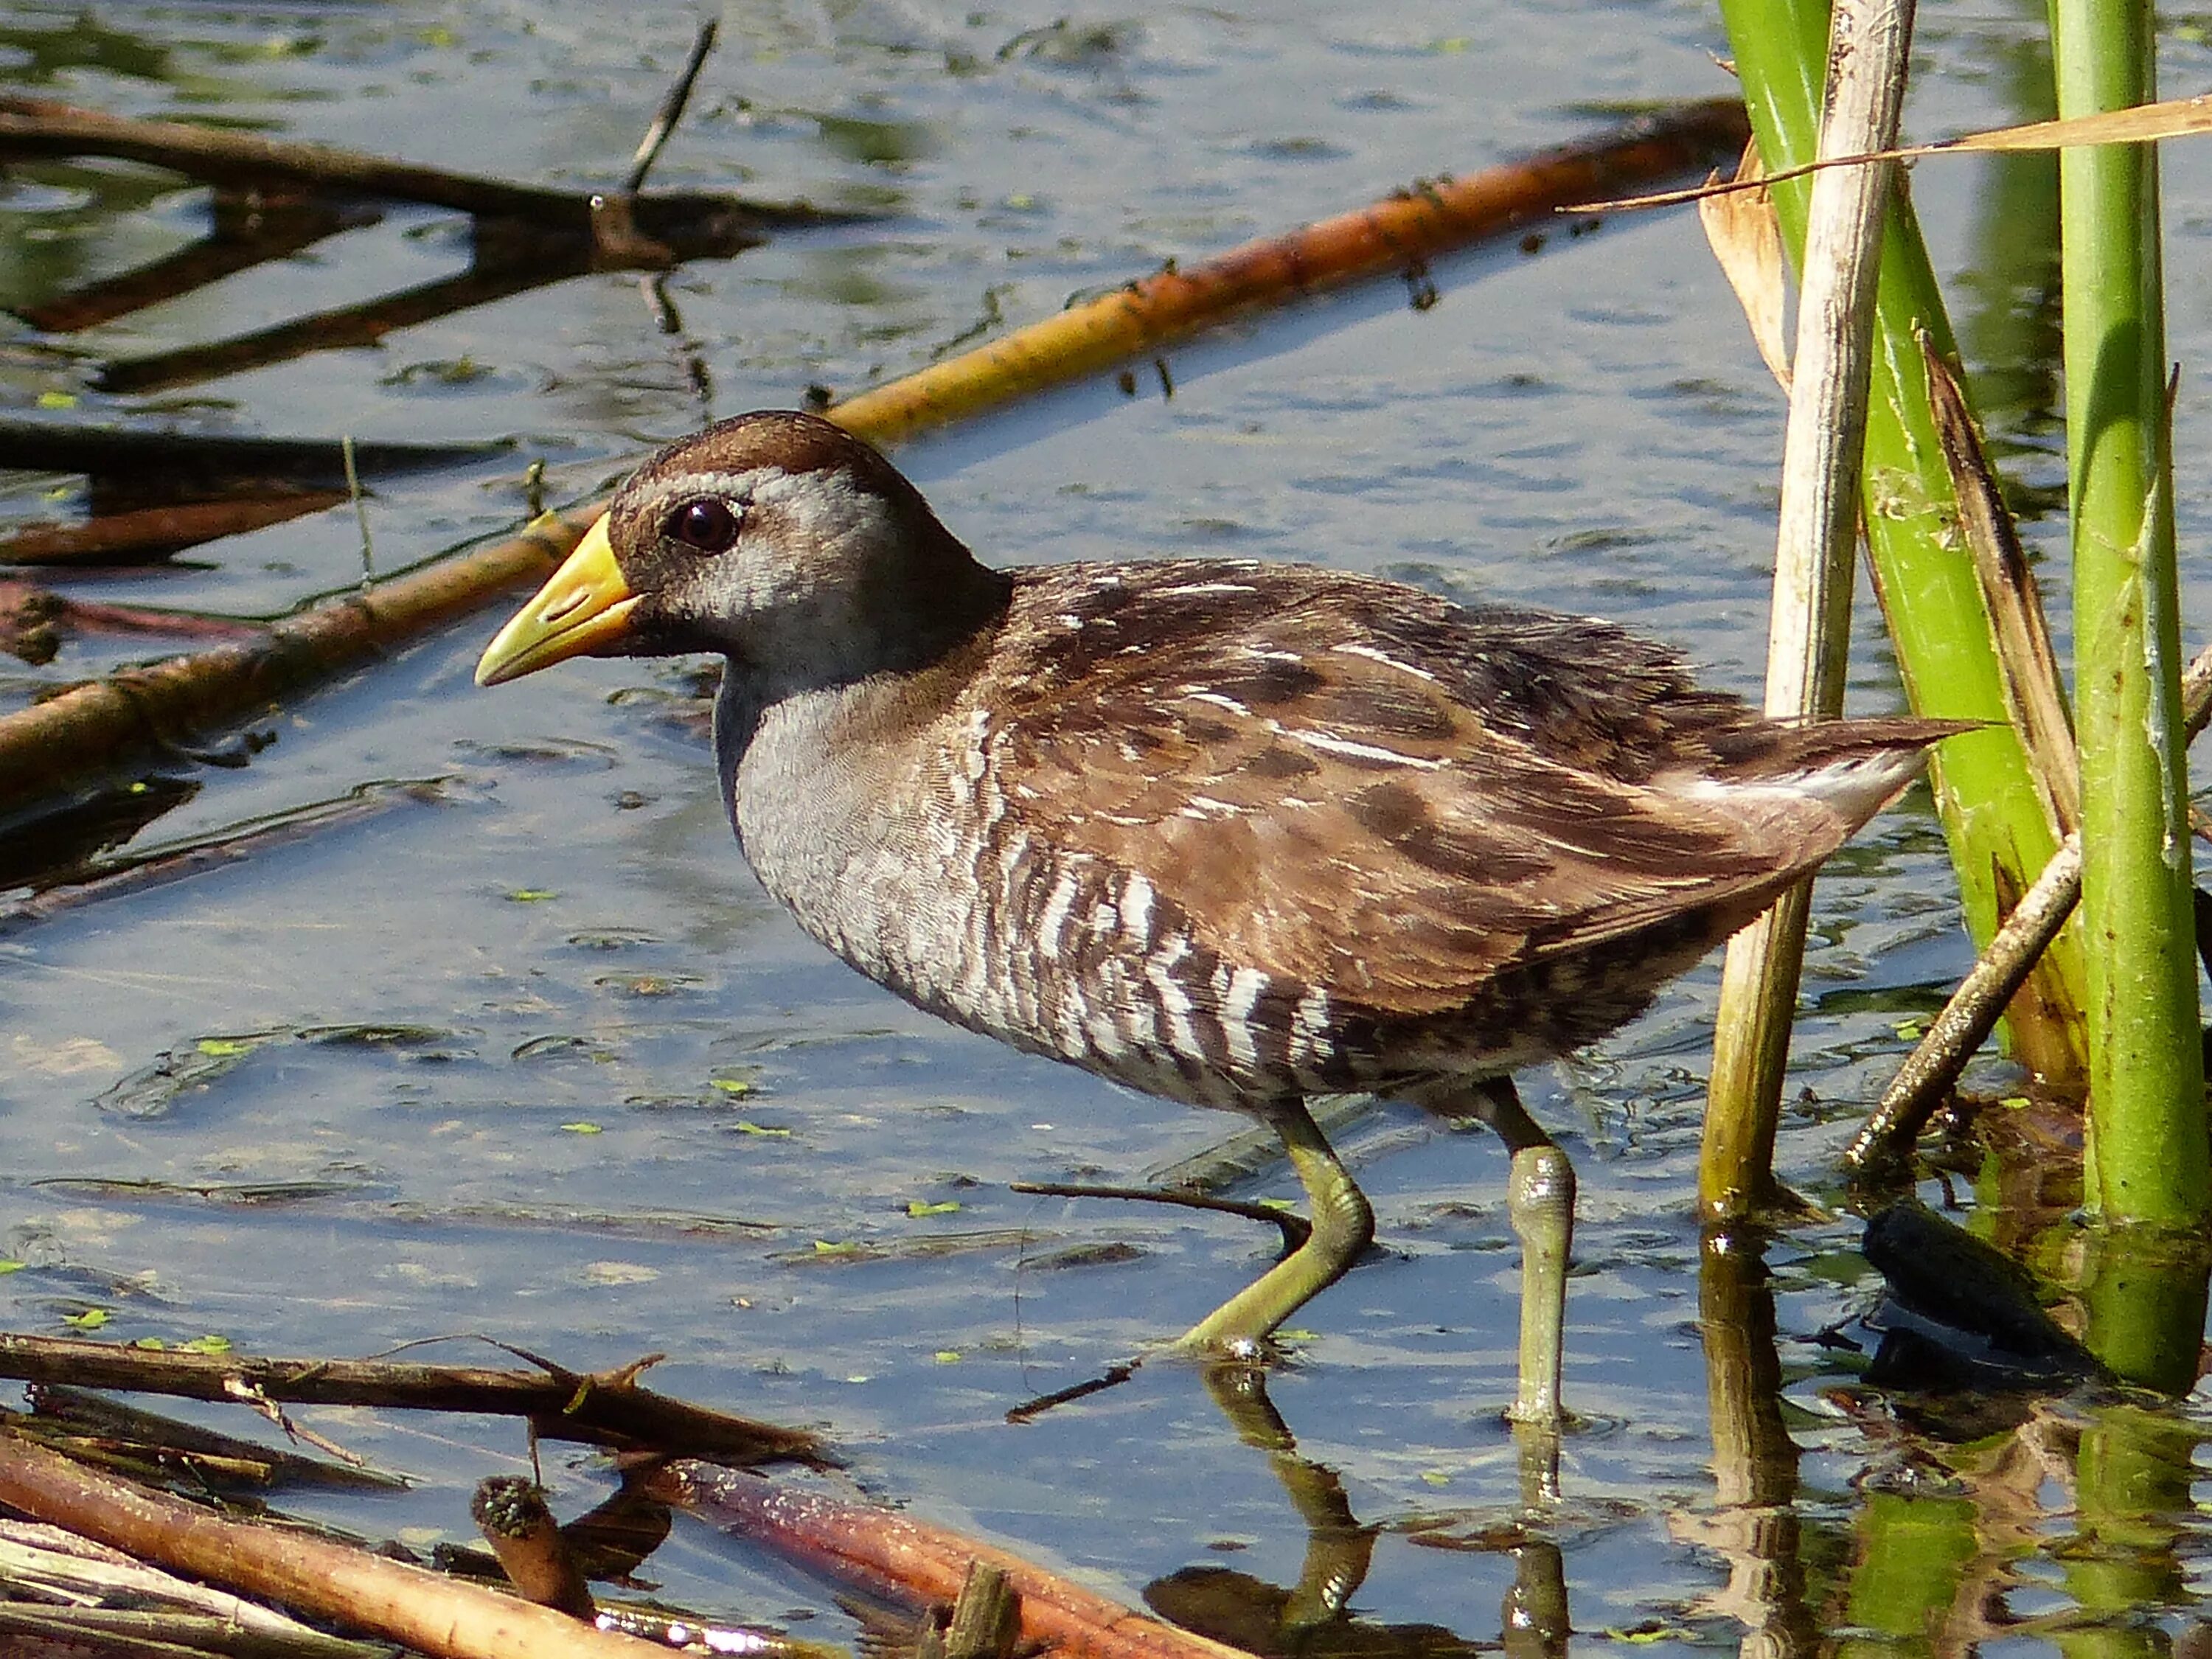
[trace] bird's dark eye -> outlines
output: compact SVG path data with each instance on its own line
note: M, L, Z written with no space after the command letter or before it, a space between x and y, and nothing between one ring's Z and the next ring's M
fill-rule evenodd
M740 524L738 513L721 499L708 497L689 501L674 508L665 522L665 533L669 538L702 553L719 553L730 549L738 537Z

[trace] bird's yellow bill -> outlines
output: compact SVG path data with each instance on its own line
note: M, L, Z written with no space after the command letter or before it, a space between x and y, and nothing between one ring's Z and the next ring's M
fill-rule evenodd
M502 628L482 655L474 677L478 686L487 687L513 680L557 662L582 654L617 654L637 600L617 567L608 536L608 519L602 515L537 594Z

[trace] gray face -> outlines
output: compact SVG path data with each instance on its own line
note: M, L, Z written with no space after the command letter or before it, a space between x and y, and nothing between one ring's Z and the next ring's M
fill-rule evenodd
M940 525L916 490L872 449L825 421L797 413L775 412L740 416L664 451L625 484L611 511L610 537L618 565L639 602L633 623L634 648L640 655L711 650L728 656L738 672L787 687L831 684L921 665L973 629L991 607L975 603L1000 586Z

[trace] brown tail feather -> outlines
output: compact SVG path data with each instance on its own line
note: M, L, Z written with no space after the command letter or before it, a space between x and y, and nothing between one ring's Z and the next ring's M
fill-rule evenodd
M1765 777L1783 778L1887 752L1923 750L1948 737L1988 727L1990 721L1886 717L1802 722L1773 719L1717 737L1712 744L1723 768L1717 775L1749 781Z

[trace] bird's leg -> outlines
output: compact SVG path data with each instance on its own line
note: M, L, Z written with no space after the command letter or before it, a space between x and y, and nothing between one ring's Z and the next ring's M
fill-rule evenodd
M1566 1157L1525 1111L1510 1079L1500 1078L1479 1083L1474 1112L1499 1135L1512 1154L1507 1208L1523 1255L1518 1392L1509 1415L1516 1421L1557 1430L1565 1417L1561 1403L1565 1283L1572 1234L1577 1178Z
M1176 1346L1188 1350L1249 1352L1307 1301L1341 1277L1372 1242L1374 1219L1368 1202L1299 1099L1274 1102L1267 1114L1309 1197L1312 1231L1307 1241L1179 1339Z
M1378 1528L1358 1522L1337 1472L1305 1456L1267 1395L1265 1370L1247 1361L1229 1360L1209 1363L1202 1371L1206 1387L1244 1443L1266 1453L1276 1476L1309 1532L1298 1583L1291 1588L1279 1615L1278 1632L1299 1633L1346 1618L1347 1605L1367 1577Z

